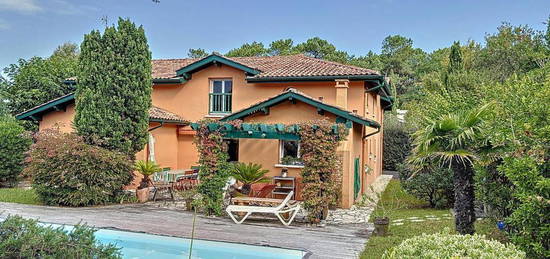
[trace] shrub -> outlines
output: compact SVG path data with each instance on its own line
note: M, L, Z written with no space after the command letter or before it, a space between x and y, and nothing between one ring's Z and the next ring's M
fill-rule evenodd
M19 216L10 216L4 221L0 223L0 258L78 258L82 259L103 258L122 258L118 248L111 244L107 245L103 245L96 241L94 234L95 230L85 225L78 225L70 232L64 231L62 227L56 228L49 226L41 226L36 220L24 219Z
M29 136L25 132L24 128L13 118L5 117L0 116L0 185L5 183L10 184L15 183L23 168L25 154L28 150L32 142Z
M510 229L510 240L519 247L526 251L530 258L550 258L550 220L549 216L550 208L550 178L547 177L550 164L548 161L539 163L533 157L529 156L528 157L506 158L503 164L498 169L505 173L515 187L512 195L520 201L511 215L506 220Z
M412 176L412 172L407 164L398 164L398 169L403 188L410 194L421 200L427 201L432 208L445 208L452 207L454 200L453 172L449 168L433 167L430 166L425 168L421 171Z
M388 250L384 254L382 258L386 259L421 258L438 258L507 258L511 259L518 258L525 258L525 253L516 249L514 245L505 245L493 240L487 240L484 236L475 234L471 235L432 234L425 234L405 240L399 245Z
M475 186L475 194L476 200L482 203L488 216L495 218L493 219L501 220L507 217L512 213L517 201L512 194L514 189L513 185L505 175L497 170L498 165L502 164L502 160L500 159L483 166L478 165L475 167L476 171L474 176Z
M411 131L408 126L403 123L398 122L395 116L387 115L384 122L383 145L383 165L384 169L389 170L398 170L398 165L404 162L406 158L410 153L412 148L410 135Z
M47 131L37 134L37 141L31 148L29 163L24 172L32 177L33 185L39 197L48 205L81 206L97 205L112 202L121 191L123 186L128 185L133 178L131 161L123 154L83 143L83 139L75 134L64 134L54 131Z

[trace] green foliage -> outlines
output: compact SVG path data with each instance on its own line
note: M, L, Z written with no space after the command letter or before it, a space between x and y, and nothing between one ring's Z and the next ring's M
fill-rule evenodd
M227 145L224 142L223 137L219 130L212 131L208 128L208 124L217 122L215 120L207 120L198 121L199 127L195 136L194 142L198 150L199 156L199 174L200 182L198 186L198 193L202 195L202 199L195 200L194 204L205 210L207 215L221 215L222 213L224 187L231 171L231 165L228 161ZM236 125L240 122L232 122Z
M133 179L131 162L126 155L84 143L82 138L73 133L65 134L53 131L43 131L36 136L36 143L32 145L28 167L24 168L24 173L32 177L33 187L40 198L46 205L80 206L87 206L105 204L113 201L122 190L123 186L128 185Z
M269 55L275 56L278 55L285 55L296 54L296 50L294 48L294 44L292 40L290 39L279 39L281 40L277 40L270 43L268 51Z
M304 207L308 212L308 217L311 222L318 222L322 217L324 212L330 207L336 205L340 198L340 193L342 182L342 163L341 159L336 152L340 142L344 140L348 133L345 127L338 127L338 131L335 135L332 130L332 123L325 120L320 120L300 124L299 127L301 157L305 167L301 170L303 187L302 194Z
M449 259L454 258L508 258L513 259L525 258L525 253L519 250L513 245L505 245L496 241L486 239L485 236L477 235L456 235L440 233L438 234L425 234L408 239L404 241L398 246L391 248L381 257L385 259L418 258L425 258L436 259L445 258Z
M14 203L27 204L40 205L41 203L39 198L33 189L13 188L0 188L0 202L9 202Z
M398 168L400 179L401 179L403 188L410 194L421 200L427 201L432 208L448 208L453 206L454 200L453 172L448 168L444 168L436 166L425 166L422 171L414 173L406 164L400 164Z
M512 213L517 201L513 198L513 185L505 174L496 169L502 162L500 159L483 165L475 165L476 173L474 177L475 185L475 192L476 200L482 203L489 216L497 220L502 220L507 217Z
M541 163L530 157L507 158L499 169L508 177L515 187L513 193L514 197L518 199L520 203L511 215L506 220L510 228L511 241L527 252L528 255L533 258L546 258L550 257L550 245L548 241L550 238L550 219L549 215L550 207L550 177L549 173L550 164L548 161Z
M480 154L478 150L479 140L483 134L483 125L485 118L489 112L490 104L467 112L462 111L442 116L436 119L429 119L428 117L419 130L414 133L413 150L411 157L409 160L411 164L420 169L426 168L438 162L440 167L447 167L452 168L454 177L454 187L455 197L454 208L456 219L456 230L462 234L472 234L474 230L475 215L474 210L473 163L479 160Z
M139 187L140 189L148 187L149 183L149 177L154 174L163 170L162 169L161 167L153 161L146 161L140 160L135 162L134 169L135 170L140 173L143 177Z
M151 78L151 56L143 28L137 26L129 20L119 19L117 27L107 27L103 35L98 31L93 31L85 36L81 48L78 79L78 88L75 96L77 105L74 121L78 134L82 136L87 143L124 153L131 157L137 152L142 150L147 140L147 131L149 123L149 116L148 111L151 106L152 83Z
M249 164L237 162L232 164L232 169L231 174L235 179L243 184L242 189L242 194L249 194L251 189L251 185L255 183L262 182L268 182L271 180L268 178L264 178L269 171L270 170L262 169L262 165L258 164L248 163Z
M3 92L4 97L7 101L7 107L12 114L16 114L34 107L57 97L73 92L75 90L73 85L64 84L65 79L76 75L78 62L78 46L71 43L65 43L57 48L49 58L33 57L27 60L23 59L19 59L18 63L10 65L3 70L7 77L3 83L0 82L0 92Z
M503 23L498 29L498 33L486 35L486 47L482 49L476 59L475 66L484 71L494 80L502 81L517 73L524 73L536 68L542 67L540 61L549 58L544 52L544 44L542 35L538 32L527 26L513 26L508 23Z
M318 37L314 37L309 39L305 42L299 44L295 47L296 51L302 53L311 57L333 61L343 63L347 63L349 59L349 55L344 51L337 50L335 46L327 41L322 39Z
M196 49L189 49L188 53L188 57L191 58L203 58L209 55L204 49L200 48Z
M26 155L25 154L28 150L32 142L31 138L25 131L23 127L14 119L6 116L0 116L0 185L7 184L11 184L16 182L23 168L24 159Z
M385 170L397 170L399 164L403 163L412 150L411 137L412 131L407 124L399 122L395 116L391 114L384 115L383 154L383 165Z
M228 52L227 52L225 56L230 57L247 57L260 56L264 56L267 54L267 50L262 43L255 41L251 43L247 43L243 44L240 48L233 49Z
M262 167L260 164L248 163L249 164L238 162L233 164L232 176L238 181L244 184L250 185L251 184L264 181L269 181L269 179L263 177L270 171L266 169L262 169Z
M462 54L460 43L461 42L455 41L457 42L454 42L452 46L451 46L449 58L449 70L448 68L449 73L458 72L463 70L464 68Z
M0 221L0 258L79 258L83 259L108 258L123 258L118 248L111 244L105 245L98 242L94 235L95 230L85 225L77 225L70 231L66 231L61 227L56 228L49 226L43 226L39 224L37 220L25 219L19 216L10 216L4 221Z

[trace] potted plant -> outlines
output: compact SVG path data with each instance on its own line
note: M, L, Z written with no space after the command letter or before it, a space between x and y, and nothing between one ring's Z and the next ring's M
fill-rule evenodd
M381 199L382 195L381 191L376 192L371 185L369 188L369 192L365 194L364 198L367 204L368 205L377 207L376 208L372 215L374 218L373 222L375 228L372 235L383 236L387 235L389 227L390 221L390 217L394 211L403 207L402 201L398 198L398 194L396 192L395 197L388 198L383 201Z
M284 165L303 165L303 162L301 158L291 157L293 156L286 156L281 159L281 163Z
M189 211L193 211L193 202L197 193L196 187L191 189L183 190L178 192L178 193L180 196L185 202L186 210Z
M247 164L238 162L232 165L233 166L231 175L238 181L242 184L241 193L247 195L250 193L252 184L262 182L267 182L271 181L267 178L264 178L265 174L270 171L261 168L261 165L251 163Z
M135 163L134 169L142 175L143 177L136 191L136 195L139 201L143 203L149 199L150 188L150 176L157 172L159 172L162 170L155 162L151 161L146 161L140 160Z

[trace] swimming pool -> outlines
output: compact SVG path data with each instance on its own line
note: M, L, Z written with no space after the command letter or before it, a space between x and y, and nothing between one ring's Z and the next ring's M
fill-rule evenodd
M95 234L98 241L105 244L110 243L114 244L120 248L124 258L132 259L147 258L153 259L157 258L168 259L176 258L180 259L189 257L189 253L190 239L155 235L106 229L99 229ZM225 242L220 242L194 239L193 244L192 258L201 259L212 259L216 258L233 259L250 259L254 258L265 259L293 259L304 258L308 252L298 250L249 245ZM65 225L64 228L69 231L74 227ZM50 224L53 226L60 226L55 224Z

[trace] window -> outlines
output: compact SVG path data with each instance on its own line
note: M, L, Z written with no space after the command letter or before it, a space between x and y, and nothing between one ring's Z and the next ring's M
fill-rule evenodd
M228 161L229 162L231 162L238 161L238 157L239 143L238 139L224 139L224 141L227 145Z
M231 113L232 101L232 80L228 79L217 79L215 80L211 80L210 86L209 103L209 112L214 114L219 113Z
M284 165L303 165L303 164L300 157L300 146L298 141L291 141L281 140L280 143L280 163Z

